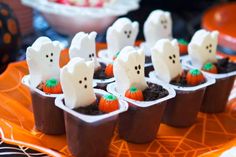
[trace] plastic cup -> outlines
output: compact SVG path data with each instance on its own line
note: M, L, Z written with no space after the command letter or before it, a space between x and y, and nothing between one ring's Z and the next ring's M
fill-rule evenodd
M219 113L224 112L226 107L229 96L234 83L236 72L236 71L232 71L234 72L231 72L223 74L212 74L207 72L203 72L203 73L212 78L216 79L216 83L214 85L207 87L201 108L201 112L210 113ZM185 57L183 60L183 65L188 66L186 67L194 68L194 67L191 63L191 61L189 57Z
M150 142L155 139L161 122L163 113L166 105L167 100L171 99L171 98L175 97L175 92L172 88L167 85L147 79L148 82L154 83L162 86L170 93L165 97L161 98L154 101L136 101L125 97L118 93L116 89L116 83L112 83L107 86L107 90L118 97L128 102L129 106L129 107L128 111L121 114L120 115L119 125L118 128L119 132L119 136L129 142L136 143L146 143Z
M206 80L206 82L197 86L191 87L182 87L174 85L168 84L175 89L176 93L176 97L173 99L168 101L166 107L165 112L163 118L163 122L169 125L176 127L188 127L195 123L196 119L197 119L197 115L200 110L206 87L211 85L215 83L215 80L205 76ZM158 79L154 71L149 74L150 76L153 80L157 80Z
M128 105L125 101L119 100L120 107L119 110L113 111L113 112L101 115L88 115L82 114L71 109L65 106L64 97L63 95L56 98L55 104L64 111L65 118L65 122L67 141L68 147L72 154L77 157L105 157L109 149L109 145L113 136L113 134L118 117L119 114L126 111L128 109ZM103 95L108 93L99 89L95 89L95 94L96 92L97 97L101 97Z
M33 112L35 123L35 125L36 129L46 134L55 135L65 134L65 128L63 112L62 110L55 106L54 102L56 97L62 94L46 94L40 90L36 88L30 86L29 75L23 76L22 83L25 85L30 88L32 101Z

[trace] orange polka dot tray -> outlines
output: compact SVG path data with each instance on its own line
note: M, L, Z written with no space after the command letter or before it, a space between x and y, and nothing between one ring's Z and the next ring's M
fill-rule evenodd
M199 156L203 157L218 156L224 151L236 145L236 118L236 99L231 99L228 104L227 110L225 113L217 114L207 114L199 113L197 122L191 128L175 128L162 124L159 131L156 135L156 139L152 142L148 144L131 144L119 138L119 137L116 131L111 143L108 156L113 157L117 156L128 157L155 157L194 157ZM3 142L9 145L14 145L24 152L26 152L24 148L30 148L37 152L51 156L56 156L60 157L67 156L71 156L71 155L67 147L65 135L59 136L52 136L44 134L35 130L31 103L30 92L25 86L21 84L21 80L24 75L28 73L27 65L25 61L11 63L5 72L0 77L0 131ZM61 59L61 66L68 62L68 55L67 50L62 52ZM105 45L98 44L98 48L103 48Z

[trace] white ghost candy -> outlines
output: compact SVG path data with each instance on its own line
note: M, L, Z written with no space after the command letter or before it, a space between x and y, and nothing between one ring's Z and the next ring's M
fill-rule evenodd
M76 34L72 40L71 45L69 49L69 53L70 59L74 58L75 57L79 57L83 58L87 61L89 61L93 60L95 63L95 69L99 68L100 66L99 62L97 61L96 52L96 44L95 39L97 34L96 32L92 32L89 34L82 32L80 32Z
M152 62L154 66L155 71L158 77L162 80L166 82L170 82L171 80L175 78L182 73L182 68L180 63L179 52L179 47L176 39L171 41L168 39L160 39L151 50L152 54Z
M205 63L209 62L213 62L213 63L217 61L216 56L216 52L218 40L218 31L209 32L203 29L201 29L196 32L192 38L191 41L188 46L188 52L189 54L193 65L199 68L202 68Z
M143 89L147 88L147 84L145 80L144 73L144 65L145 57L143 52L141 49L139 50L136 49L131 46L126 46L128 47L123 48L117 58L114 62L114 75L117 86L119 93L125 94L126 90L128 90L131 86L135 86L137 88L141 90L145 90Z
M156 11L152 11L147 19L144 24L144 35L146 43L148 46L152 47L158 40L163 39L172 39L172 21L171 17L170 12L159 10L154 10Z
M96 98L93 88L93 82L94 66L94 62L92 61L87 61L87 63L84 59L77 57L79 58L74 58L70 60L68 64L64 66L61 70L60 78L61 82L62 89L65 97L65 102L66 106L72 109L80 107L87 106L95 102Z
M59 79L60 70L59 63L60 54L61 50L60 43L57 41L52 41L47 37L40 37L34 42L32 46L27 48L26 55L26 60L29 68L30 82L31 86L33 87L37 87L41 82L52 78Z
M119 18L119 19L115 21L113 25L108 28L106 39L108 48L109 56L110 60L111 59L126 46L133 46L135 42L139 30L139 26L138 22L132 22L130 19L126 18Z
M236 155L236 147L233 147L231 148L220 155L220 157L235 157Z

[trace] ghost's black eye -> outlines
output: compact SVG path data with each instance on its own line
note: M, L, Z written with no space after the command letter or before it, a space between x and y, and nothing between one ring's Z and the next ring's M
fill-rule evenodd
M125 34L127 34L127 31L124 31Z
M171 55L170 57L169 55L169 59L172 59Z
M138 69L141 69L141 65L138 65Z
M173 58L176 58L175 54L174 53Z
M135 66L135 70L139 69L137 68L139 67Z
M163 22L165 21L161 20L161 24L165 23Z
M92 57L94 57L94 54L92 52Z
M82 81L82 80L80 80L79 82L81 85Z
M46 59L47 58L50 56L46 55Z
M51 53L51 56L53 56L53 53Z
M212 47L212 44L210 44L209 47Z
M206 50L207 49L210 47L206 46Z
M87 79L87 77L84 77L85 82Z
M93 57L91 56L93 55L89 54L89 58Z
M130 34L133 32L130 30L129 33Z

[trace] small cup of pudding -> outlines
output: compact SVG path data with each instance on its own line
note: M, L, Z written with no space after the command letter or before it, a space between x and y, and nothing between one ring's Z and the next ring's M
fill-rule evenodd
M110 94L103 90L99 89L93 89L93 85L94 61L85 61L83 58L76 57L72 59L67 65L62 68L61 73L60 79L63 91L63 95L59 96L55 101L56 106L64 111L65 119L64 117L65 122L66 134L68 147L72 154L77 157L85 156L90 157L99 156L97 157L102 157L107 155L109 149L109 145L113 136L114 131L117 120L120 113L125 112L128 108L128 104L124 101L119 99L115 96Z
M120 114L120 118L118 128L119 132L119 136L123 139L129 142L136 143L146 143L150 142L155 139L160 125L167 100L175 97L175 92L172 88L165 84L161 83L157 83L149 79L144 77L144 63L145 57L143 51L130 46L127 46L121 50L119 55L114 62L114 72L115 82L108 85L107 87L107 91L113 94L121 99L126 101L129 105L128 111Z
M30 89L31 93L33 112L35 123L36 129L46 134L57 135L65 133L64 121L63 112L62 110L55 106L54 102L56 97L62 93L61 87L59 79L60 71L59 62L59 58L61 50L59 42L55 41L51 41L48 37L40 37L35 41L33 45L27 48L26 55L26 60L28 65L29 71L29 75L23 76L22 83Z
M236 64L228 58L224 58L216 56L216 51L218 35L218 31L209 32L203 29L196 32L193 36L188 48L189 55L183 59L183 65L184 65L190 68L196 68L202 70L204 74L211 78L216 79L216 83L214 85L207 87L205 93L202 104L201 109L202 112L211 113L217 113L224 112L226 107L229 96L234 83L236 72Z
M197 114L200 110L206 87L211 85L216 81L210 78L203 74L200 70L196 69L183 69L180 62L179 53L179 49L177 41L175 40L170 41L169 39L160 39L155 45L152 49L152 60L154 67L155 71L151 72L149 75L152 80L160 80L164 82L169 84L171 87L175 89L176 93L176 97L168 101L163 118L163 122L169 125L177 127L188 127L195 123L197 118Z

